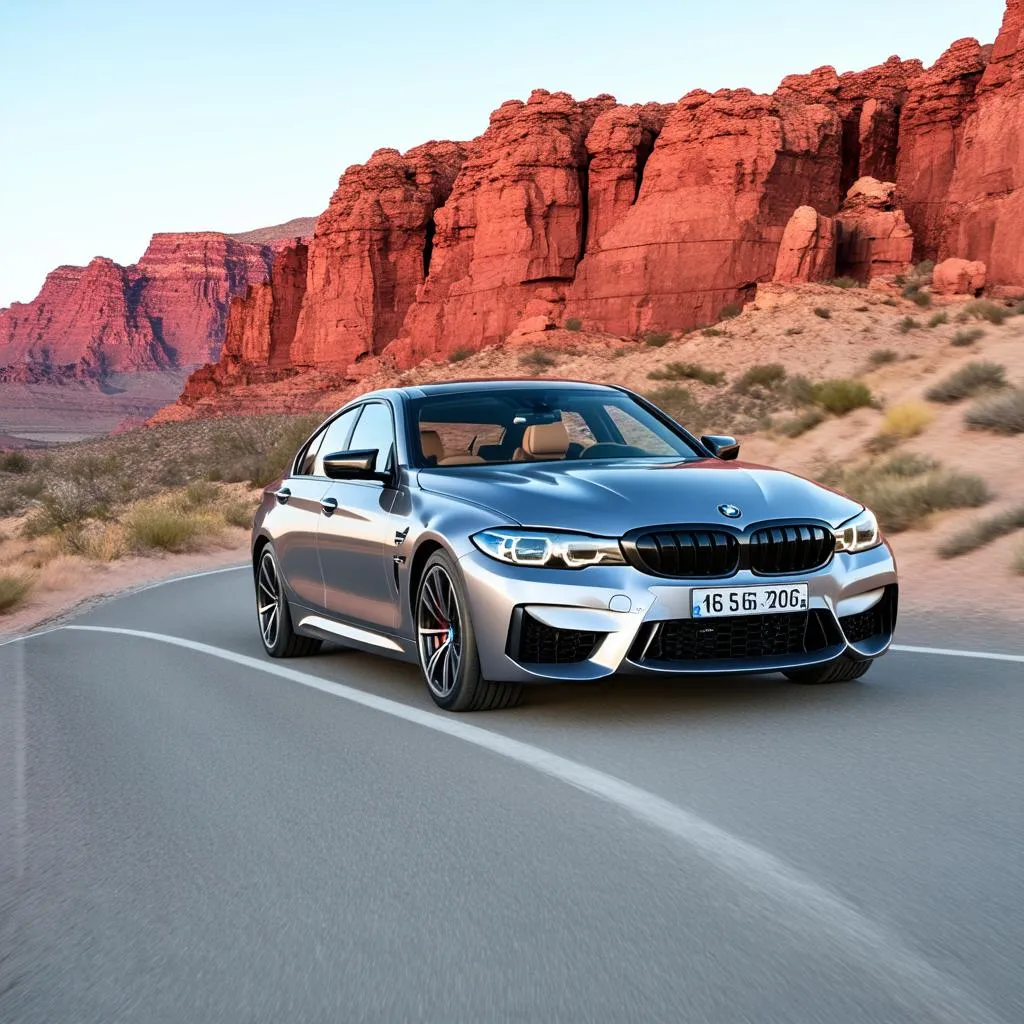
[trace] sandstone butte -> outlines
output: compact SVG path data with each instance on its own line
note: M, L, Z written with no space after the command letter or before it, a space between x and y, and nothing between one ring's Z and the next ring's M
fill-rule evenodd
M286 246L273 229L262 229L239 239L216 232L155 234L139 263L126 267L99 256L84 267L61 266L50 273L36 299L0 310L0 379L34 382L103 377L108 373L195 366L219 357L231 300L252 285L266 280L276 253ZM288 242L295 244L295 228L311 230L312 222L299 220L279 227L293 232Z

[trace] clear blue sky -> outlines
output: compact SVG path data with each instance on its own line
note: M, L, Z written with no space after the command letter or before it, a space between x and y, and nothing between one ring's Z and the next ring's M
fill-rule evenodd
M952 40L966 35L993 41L1002 16L1003 0L929 0L928 4L880 0L831 4L813 0L580 0L329 2L322 0L0 0L0 306L34 297L48 269L63 263L81 264L100 253L127 264L139 257L153 231L245 230L323 211L343 169L385 145L403 150L432 138L472 138L485 128L489 112L507 98L525 98L534 87L567 90L579 99L607 91L623 102L673 101L694 87L772 90L783 75L830 63L842 71L870 67L894 53L932 63Z

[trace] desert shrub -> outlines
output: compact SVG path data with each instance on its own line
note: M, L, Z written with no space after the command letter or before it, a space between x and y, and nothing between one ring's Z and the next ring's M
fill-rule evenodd
M618 359L630 354L631 350L630 348L623 346L614 350L611 354L613 359Z
M1024 433L1024 388L1014 388L979 400L966 412L965 419L968 426L975 429L984 429L1006 435L1014 435Z
M76 527L88 519L108 517L111 511L110 496L102 486L90 486L87 481L59 478L50 482L40 497L38 506L29 514L23 527L23 534L28 537L36 537Z
M935 266L934 262L926 259L915 265L913 269L913 277L926 283L931 283L932 278Z
M861 283L849 276L841 276L831 280L826 283L838 288L847 289L862 287Z
M899 333L904 334L908 333L912 330L921 327L920 323L913 316L906 316L899 322L898 327Z
M890 307L899 305L898 304L897 300L891 296L889 296L882 300L881 305L890 306Z
M794 336L802 334L804 330L802 327L794 327L796 326L787 328L784 332L785 336Z
M535 373L551 368L557 365L558 359L549 352L542 349L533 349L533 350L520 356L519 364L530 369Z
M223 506L221 510L226 525L248 529L252 527L255 511L252 504L239 500L229 502Z
M687 379L696 380L707 385L719 385L725 381L725 372L710 369L695 363L670 362L663 367L652 371L648 375L649 380L676 381Z
M24 574L17 574L7 571L0 571L0 614L9 613L22 603L29 593L32 587L32 580Z
M874 510L884 528L893 533L920 526L930 514L948 509L980 507L992 498L986 483L979 477L945 469L933 460L908 453L877 462L853 466L832 467L823 474L823 481L844 491Z
M719 313L719 319L730 319L739 316L743 308L742 304L734 301L723 306Z
M854 312L864 313L869 311L869 307L866 305L862 305L854 308Z
M934 420L934 413L925 403L918 401L908 401L891 407L886 411L881 432L883 436L897 440L904 440L919 435Z
M472 349L467 347L459 347L452 351L448 358L449 363L458 363L464 361L472 356L474 353Z
M785 400L793 407L810 406L815 403L814 383L804 375L796 375L787 378L783 391Z
M978 549L1001 537L1020 529L1024 529L1024 505L1020 505L984 519L979 520L954 534L938 547L939 556L946 559L958 557Z
M32 466L32 460L22 452L18 451L0 452L0 472L5 472L15 474L22 474L28 472Z
M665 346L671 339L671 333L666 331L651 331L644 334L644 342L649 346L655 348L660 348Z
M1017 546L1012 558L1011 565L1012 571L1019 575L1024 575L1024 543Z
M220 490L213 482L199 480L188 484L183 499L186 508L199 508L210 504L219 496Z
M933 301L930 293L922 290L915 293L911 298L914 303L920 307L925 308L929 307Z
M870 389L862 382L845 379L834 379L820 382L814 385L813 393L815 402L829 412L838 415L844 415L855 409L871 405L873 400Z
M769 364L758 364L747 369L738 379L733 386L734 391L743 394L749 394L756 390L773 390L778 388L787 377L787 371L782 364L773 363Z
M970 329L961 329L956 332L951 340L951 344L955 347L968 347L985 335L984 329L980 328L974 328Z
M899 356L893 349L873 349L868 358L868 362L871 367L878 367L898 361Z
M718 337L727 336L727 332L725 330L715 327L707 327L702 330L702 336L707 337Z
M819 317L826 320L831 318L831 310L825 307L816 307L814 310L814 314Z
M1002 365L990 362L974 361L967 364L927 390L924 396L931 401L941 403L953 403L978 394L982 391L1006 387L1005 369Z
M203 532L203 524L201 518L170 507L148 506L135 508L125 520L128 540L133 548L140 551L159 550L177 553L196 549Z
M1008 308L989 300L981 299L969 303L965 306L963 312L978 319L983 319L995 325L1002 325L1011 314Z
M582 321L576 317L569 317L564 323L564 329L574 332L579 332L582 328Z
M816 408L810 408L790 419L782 422L777 429L784 435L791 438L799 436L823 422L825 418L824 412Z
M948 323L949 318L948 313L943 311L933 314L929 320L927 326L932 329L945 324Z

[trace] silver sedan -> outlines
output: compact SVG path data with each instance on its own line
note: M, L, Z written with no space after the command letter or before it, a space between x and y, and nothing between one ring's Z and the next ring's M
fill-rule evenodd
M325 640L419 664L432 699L451 712L503 708L518 703L526 683L597 680L612 674L778 672L799 683L830 683L858 679L892 642L899 585L893 556L871 511L849 498L789 473L737 461L739 446L732 437L694 436L642 397L621 388L574 382L492 380L426 385L367 393L332 415L300 449L284 478L267 487L254 524L252 549L258 623L265 649L273 658L313 654Z

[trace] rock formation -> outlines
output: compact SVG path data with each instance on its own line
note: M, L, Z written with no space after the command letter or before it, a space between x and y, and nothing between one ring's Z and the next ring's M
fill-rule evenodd
M836 275L836 252L835 219L821 215L812 206L800 206L794 212L785 229L780 245L772 281L781 284L790 284L825 281Z
M901 274L909 268L913 252L913 233L902 211L895 208L896 184L889 182L881 182L869 176L858 180L850 189L836 220L838 228L838 267L843 274L865 282L876 276Z
M969 261L951 257L935 266L932 277L931 290L934 294L945 295L980 295L985 286L987 269L984 263L976 261Z

